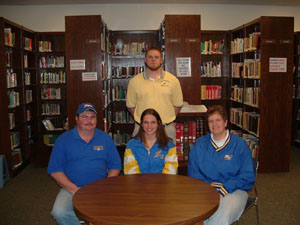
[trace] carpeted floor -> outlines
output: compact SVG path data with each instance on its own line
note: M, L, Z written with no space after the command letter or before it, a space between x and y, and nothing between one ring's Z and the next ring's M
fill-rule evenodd
M30 164L17 176L6 184L4 188L0 190L0 225L55 225L56 223L50 213L54 200L59 188L51 178L46 174L46 168L37 168ZM291 155L291 169L289 173L281 173L259 174L257 180L257 186L259 197L259 207L260 225L300 225L300 193L299 189L300 185L300 149L293 147ZM244 214L240 222L243 225L249 225L256 224L255 215L255 209L253 208Z

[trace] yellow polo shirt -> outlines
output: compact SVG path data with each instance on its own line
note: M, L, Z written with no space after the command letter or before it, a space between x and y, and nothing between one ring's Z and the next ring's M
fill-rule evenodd
M149 78L146 71L142 73L140 73L131 79L128 86L126 100L126 104L127 108L135 108L134 119L136 122L140 123L140 119L141 115L145 109L152 108L156 110L159 114L164 124L174 121L176 117L174 107L183 107L183 97L181 88L179 80L175 76L170 73L166 71L162 71L159 79L153 80Z

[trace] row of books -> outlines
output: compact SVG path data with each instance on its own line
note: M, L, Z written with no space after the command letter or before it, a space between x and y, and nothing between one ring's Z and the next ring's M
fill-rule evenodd
M230 121L233 125L234 124L239 127L242 128L243 124L242 125L243 112L242 108L230 108L230 116L229 114Z
M245 59L244 62L233 62L232 64L232 68L231 77L240 78L240 77L245 78L249 78L260 79L261 75L261 64L260 59Z
M13 113L9 113L9 129L14 129L15 127L15 114Z
M61 99L61 88L42 88L41 91L41 98L42 100L46 100Z
M244 91L243 87L239 87L238 85L235 85L231 87L231 100L242 103L243 101L243 94L244 93L243 89Z
M241 137L248 143L249 149L250 149L252 153L252 157L256 159L258 159L259 147L259 139L255 136L251 134L241 132L243 131L241 130L231 130L230 132Z
M244 62L244 67L242 75L243 78L251 78L260 79L261 75L261 64L260 59L245 59Z
M61 111L61 105L59 104L55 104L43 103L41 107L41 115L60 115Z
M239 53L243 53L244 51L244 39L242 38L237 38L231 41L231 54Z
M190 148L192 145L196 140L198 138L206 134L207 132L207 124L205 119L204 118L200 118L198 119L181 123L175 123L176 137L176 148L178 159L179 161L183 160L187 160Z
M111 102L110 93L109 91L105 91L107 92L103 92L104 106L105 109L110 103Z
M12 61L13 57L12 54L13 54L11 49L7 49L6 52L6 67L12 67L13 66L13 62Z
M201 54L207 55L208 54L223 54L224 50L224 40L220 40L215 42L213 40L209 40L207 41L201 42Z
M65 84L66 82L66 75L65 71L61 71L57 72L41 72L40 77L40 84Z
M56 140L59 136L59 134L47 134L43 135L43 141L45 145L53 146Z
M28 59L28 55L27 54L24 54L23 58L24 56L24 62L23 60L24 66L24 68L28 68L29 66ZM35 67L33 66L31 65L31 67Z
M134 67L132 66L123 67L119 66L112 66L111 70L112 74L112 78L127 78L132 77L137 74L144 71L144 67L142 66L139 67L139 66Z
M232 68L231 73L231 77L235 78L239 78L243 76L242 75L244 67L244 63L242 62L232 62L231 65Z
M260 99L260 88L258 87L248 87L244 89L244 104L251 105L249 106L259 107Z
M250 133L251 133L257 137L259 137L259 132L260 116L258 113L254 112L246 112L241 109L243 108L231 108L230 111L230 122L246 130Z
M122 40L118 40L116 43L112 44L111 48L111 54L114 55L135 55L144 54L146 50L152 46L152 43L140 42L123 43Z
M237 38L232 41L231 42L231 52L232 54L237 53L241 53L249 51L256 51L254 50L258 49L260 40L260 32L254 32L250 34L249 33L249 37L241 38Z
M201 85L201 100L214 100L221 99L222 93L222 86L218 85Z
M7 78L7 88L10 88L17 87L17 74L11 70L7 70L6 74Z
M259 137L259 133L260 115L258 113L254 112L244 112L243 115L243 129L244 129L258 137Z
M25 113L26 119L27 122L31 121L31 110L30 109L26 109Z
M20 133L17 131L12 131L11 133L10 131L10 136L11 150L12 150L18 146L20 145Z
M27 37L25 37L24 40L24 49L30 51L32 51L32 39Z
M25 85L30 85L31 83L31 72L24 72L24 79Z
M12 163L13 169L15 169L19 167L23 163L22 156L21 152L22 152L20 148L16 148L18 149L14 149L11 151L12 157Z
M244 48L245 52L249 51L253 51L259 48L260 40L260 32L254 32L250 34L249 33L249 37L244 38Z
M101 32L101 50L103 51L107 51L105 52L109 53L109 42L108 35L105 35L106 31L105 33L105 30L104 31ZM104 28L105 29L105 26Z
M50 41L39 41L39 52L52 52L52 42Z
M5 41L5 45L7 46L14 47L15 45L15 34L16 33L12 32L11 28L4 28Z
M26 90L25 95L25 101L27 104L32 102L33 98L32 97L32 90Z
M127 88L125 87L119 86L115 86L117 87L113 87L112 90L112 101L116 101L125 100L126 98Z
M10 105L7 107L12 108L19 106L20 104L20 99L19 92L17 92L13 90L12 90L8 92L9 104Z
M204 77L221 77L222 73L221 68L221 62L218 62L218 63L210 61L211 62L202 63L201 66L201 76Z
M40 68L64 68L64 56L41 56L39 62Z
M116 146L123 146L127 144L131 137L131 135L127 133L121 133L120 130L117 130L117 132L112 134L111 132L109 133L112 138L113 139Z
M44 119L43 118L42 123L44 127L47 131L61 131L66 130L65 127L66 129L65 124L66 126L66 121L62 120L61 118L55 117L48 117Z
M112 119L113 123L127 123L125 124L130 123L134 123L134 121L131 115L128 111L119 111L117 112L112 112Z

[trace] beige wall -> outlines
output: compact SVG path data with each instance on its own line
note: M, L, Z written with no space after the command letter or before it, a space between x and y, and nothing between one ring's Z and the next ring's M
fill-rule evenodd
M162 21L165 14L201 14L201 26L203 30L229 30L248 22L261 16L291 16L295 18L295 31L300 31L300 7L265 6L243 5L224 5L202 4L95 4L88 4L86 5L69 5L27 6L0 6L0 15L19 24L37 31L64 31L65 27L64 22L64 16L69 15L102 15L110 30L151 30L158 29Z

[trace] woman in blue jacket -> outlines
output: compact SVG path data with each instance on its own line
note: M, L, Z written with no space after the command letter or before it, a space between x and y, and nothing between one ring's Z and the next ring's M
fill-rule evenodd
M178 162L176 151L176 147L166 133L160 117L158 113L153 109L146 109L141 116L141 125L138 134L132 139L127 144L124 156L124 174L154 173L177 174Z
M190 152L188 166L188 176L205 181L217 189L220 195L220 202L217 211L203 223L206 225L228 225L238 220L244 209L247 201L248 195L247 191L252 189L252 186L255 180L252 155L247 143L245 140L231 133L226 128L228 122L226 112L223 106L212 106L207 112L207 116L210 133L196 140L196 142Z

